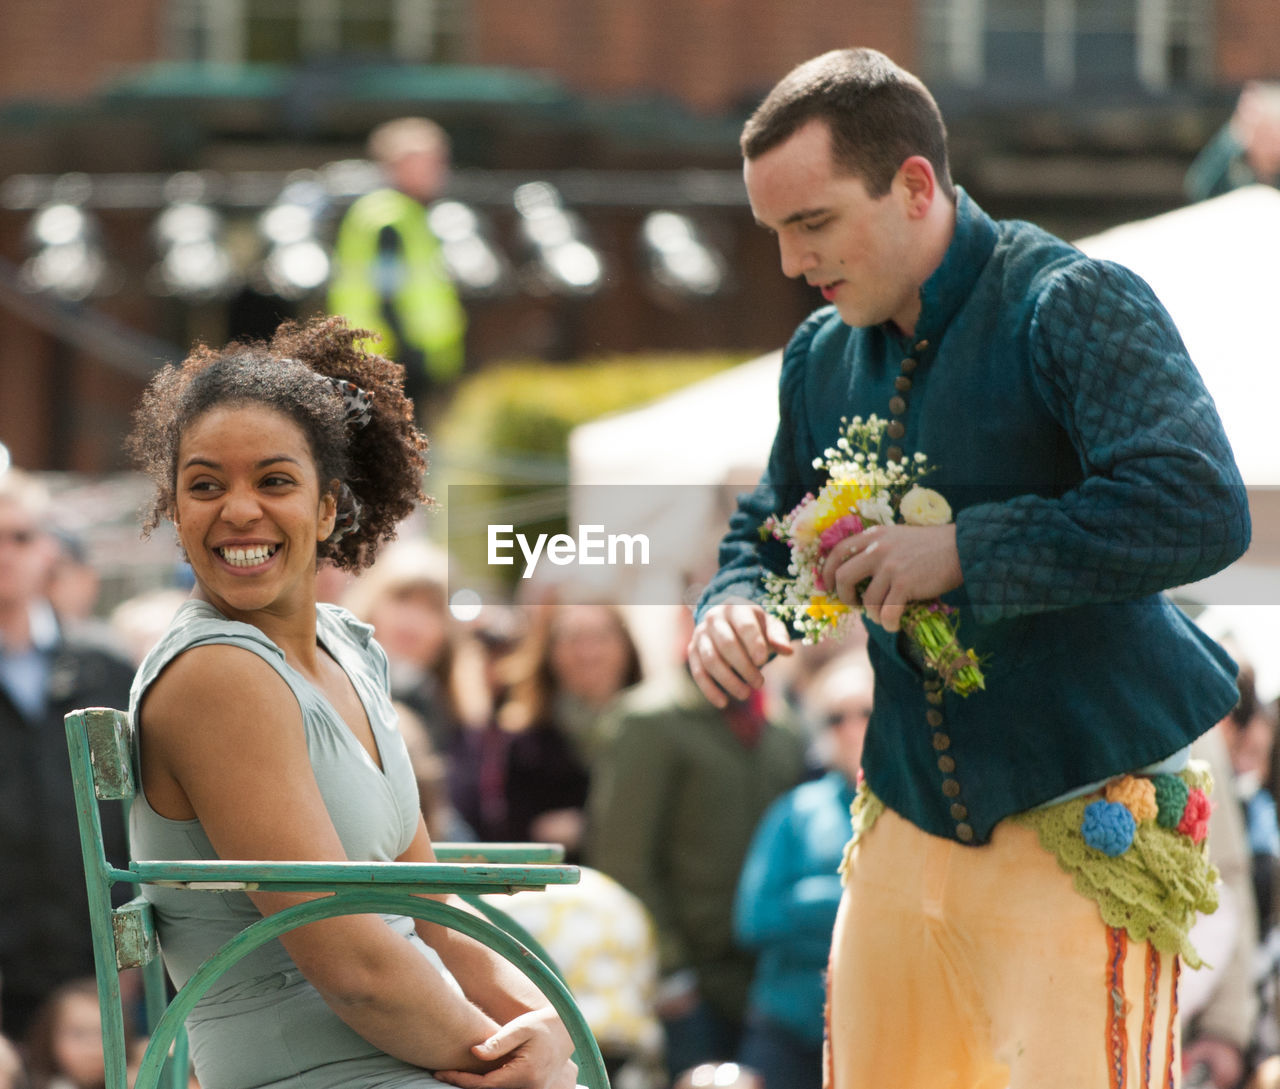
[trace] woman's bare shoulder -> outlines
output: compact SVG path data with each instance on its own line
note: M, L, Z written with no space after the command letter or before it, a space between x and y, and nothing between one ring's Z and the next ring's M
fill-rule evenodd
M300 715L296 699L281 674L260 655L243 647L227 644L206 644L186 649L173 658L149 687L141 705L140 716L144 730L156 740L176 728L186 737L197 726L215 729L221 734L235 730L237 724L266 713L270 722L288 719L290 710Z

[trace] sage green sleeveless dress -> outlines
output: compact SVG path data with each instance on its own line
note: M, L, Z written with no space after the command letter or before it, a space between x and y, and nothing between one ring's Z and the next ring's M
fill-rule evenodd
M143 695L165 667L188 648L213 644L232 645L257 654L278 672L298 700L314 775L349 860L393 861L408 847L417 827L419 804L417 786L387 692L387 660L368 627L340 608L321 604L318 611L318 641L345 670L364 706L381 756L381 771L319 690L288 665L282 651L256 627L226 619L208 603L188 600L140 668L132 687L130 711L136 718ZM272 941L245 958L218 980L187 1019L192 1056L202 1089L380 1089L441 1086L427 1071L384 1054L342 1022L298 970L279 941ZM145 886L145 894L153 905L167 970L180 987L214 949L261 915L243 893L194 892ZM132 854L139 860L216 859L200 822L169 820L153 811L140 788L130 814ZM416 937L411 917L385 916L387 923L439 967L439 959Z

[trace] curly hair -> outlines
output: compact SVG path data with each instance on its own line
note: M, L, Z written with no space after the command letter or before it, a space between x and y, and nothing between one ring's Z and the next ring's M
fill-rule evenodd
M188 427L211 409L224 405L253 404L271 407L297 424L307 440L323 488L334 479L346 485L359 503L359 527L345 536L335 535L318 544L318 559L328 559L344 570L355 571L372 564L380 545L395 536L397 525L421 502L429 502L422 489L427 441L415 425L412 406L403 393L403 367L358 347L359 340L372 334L349 328L342 317L322 317L303 323L283 322L269 341L233 342L220 350L199 344L181 365L166 366L150 382L134 415L134 426L125 446L156 487L153 500L143 516L144 537L175 513L178 447ZM371 417L364 427L348 428L342 398L331 385L313 380L317 375L350 381L371 395Z

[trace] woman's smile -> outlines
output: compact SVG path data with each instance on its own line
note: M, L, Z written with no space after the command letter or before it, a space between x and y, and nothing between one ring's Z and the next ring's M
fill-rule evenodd
M317 544L332 531L333 499L328 492L322 494L309 445L299 426L285 414L262 406L236 405L212 409L189 425L180 446L175 522L202 594L228 615L243 615L266 609L275 612L313 603Z

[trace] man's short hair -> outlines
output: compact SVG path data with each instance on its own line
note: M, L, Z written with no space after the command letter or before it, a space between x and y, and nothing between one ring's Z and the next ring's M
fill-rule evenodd
M954 200L948 157L946 127L935 100L920 80L874 49L856 48L828 52L799 65L779 81L745 124L740 141L743 156L750 161L779 146L810 121L821 120L828 126L835 166L861 179L872 197L885 196L902 162L916 154L930 161L943 194Z
M393 163L404 155L425 151L447 155L450 146L448 137L444 129L434 121L420 117L404 117L385 122L377 126L369 135L367 149L370 158L384 165Z

